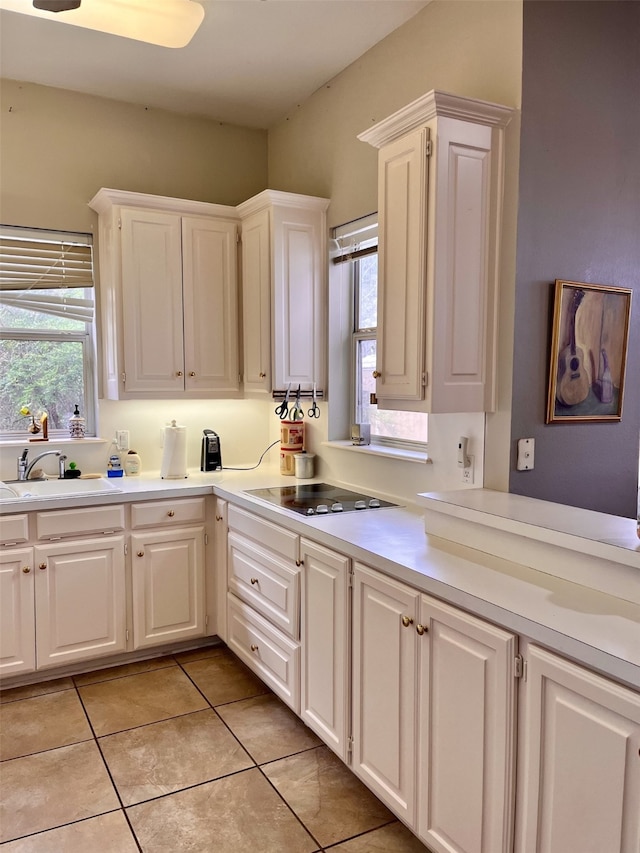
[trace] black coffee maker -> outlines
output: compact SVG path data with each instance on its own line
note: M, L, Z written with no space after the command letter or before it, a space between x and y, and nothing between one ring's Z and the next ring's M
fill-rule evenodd
M221 450L219 436L213 431L206 428L203 432L201 455L201 471L205 472L212 471L217 471L222 469L222 463Z

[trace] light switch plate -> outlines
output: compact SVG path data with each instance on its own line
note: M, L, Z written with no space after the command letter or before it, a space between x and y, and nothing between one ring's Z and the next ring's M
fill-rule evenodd
M121 451L129 450L129 430L116 430L116 442L118 450Z

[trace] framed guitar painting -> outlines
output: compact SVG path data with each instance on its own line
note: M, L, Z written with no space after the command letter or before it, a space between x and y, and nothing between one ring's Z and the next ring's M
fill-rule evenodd
M561 280L555 280L553 325L546 423L590 421L621 421L632 290Z

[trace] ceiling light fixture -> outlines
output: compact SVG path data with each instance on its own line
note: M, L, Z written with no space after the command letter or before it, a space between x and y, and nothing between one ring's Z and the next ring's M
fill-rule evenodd
M30 15L167 47L177 48L187 46L204 18L204 10L201 4L192 0L84 0L33 0L33 5L27 0L0 0L0 9Z

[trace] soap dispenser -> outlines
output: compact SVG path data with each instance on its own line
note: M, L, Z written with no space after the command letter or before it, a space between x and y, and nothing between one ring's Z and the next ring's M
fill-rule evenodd
M85 419L80 414L78 405L76 403L74 412L69 421L69 430L70 438L75 439L81 439L85 437Z

